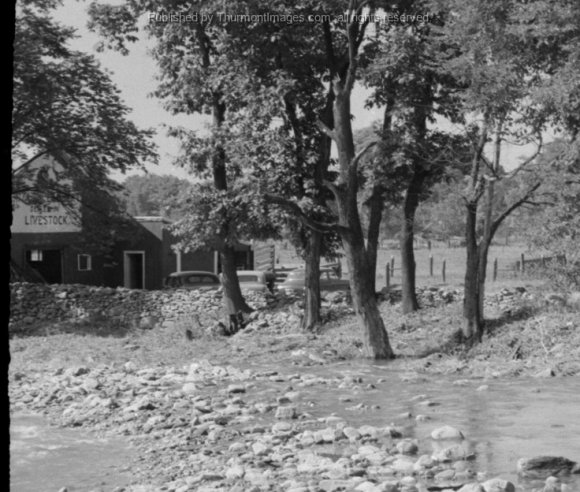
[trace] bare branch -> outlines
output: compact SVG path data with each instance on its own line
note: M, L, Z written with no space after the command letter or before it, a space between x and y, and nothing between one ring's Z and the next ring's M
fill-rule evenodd
M529 199L537 189L541 186L541 182L537 182L532 186L531 186L525 194L518 200L504 210L496 219L493 223L491 227L491 237L493 237L495 233L501 224L512 212L525 203L527 203Z
M29 165L35 160L51 152L51 149L46 149L40 152L39 152L22 164L13 170L11 174L15 175L19 174L22 171L26 169L28 165Z
M550 201L536 201L526 200L523 205L536 206L552 206L556 205L557 201L548 202Z
M378 144L378 141L375 141L368 143L362 150L358 152L351 162L351 168L357 169L358 163L365 153L367 153L370 149Z
M539 133L538 138L537 148L534 154L527 159L511 173L508 176L508 178L512 178L518 174L518 173L524 169L532 162L533 162L540 153L543 146L543 142L542 135Z

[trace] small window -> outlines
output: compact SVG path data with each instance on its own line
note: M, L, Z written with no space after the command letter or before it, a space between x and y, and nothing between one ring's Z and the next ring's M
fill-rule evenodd
M30 261L33 262L42 262L43 260L43 251L41 250L31 250L30 253Z
M91 271L92 269L92 259L91 255L85 254L79 254L78 256L77 254L78 264L78 270L81 271Z

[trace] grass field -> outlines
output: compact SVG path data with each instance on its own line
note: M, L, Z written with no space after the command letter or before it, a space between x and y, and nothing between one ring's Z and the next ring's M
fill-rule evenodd
M430 251L426 248L415 248L416 274L417 287L430 286L461 286L464 282L465 271L466 251L464 247L434 247ZM525 279L525 283L538 283L538 280L528 278L522 279L519 273L513 269L516 262L520 261L522 253L527 258L533 258L541 256L528 252L526 246L522 245L501 246L495 245L490 248L488 260L487 279L487 290L491 291L508 286L521 285ZM378 256L376 278L377 290L386 285L386 265L394 259L394 270L391 275L390 284L394 287L400 285L401 275L401 258L400 251L396 249L379 249ZM276 247L276 253L280 266L298 266L304 263L291 246L286 249L279 243ZM498 270L497 281L493 282L493 274L494 262L497 258ZM433 257L433 275L430 274L430 257ZM347 273L346 260L342 258L343 271ZM445 281L443 281L442 270L445 261Z

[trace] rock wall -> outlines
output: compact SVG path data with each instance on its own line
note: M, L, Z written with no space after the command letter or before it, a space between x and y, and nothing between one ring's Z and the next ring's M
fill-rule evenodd
M151 328L159 323L173 322L197 315L201 317L219 319L221 306L221 291L168 290L152 291L100 287L81 285L48 285L21 282L10 284L11 297L10 302L10 328L15 329L32 325L39 322L78 321L94 319L117 322L144 328Z

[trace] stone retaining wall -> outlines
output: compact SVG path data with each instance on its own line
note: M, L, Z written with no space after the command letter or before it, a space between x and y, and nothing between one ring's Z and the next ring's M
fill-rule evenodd
M10 284L11 297L10 302L10 327L15 329L41 322L76 321L98 319L124 323L143 328L150 328L161 322L170 322L190 318L194 315L216 319L220 316L221 302L221 291L167 290L154 291L99 287L82 285L49 285L19 282Z

